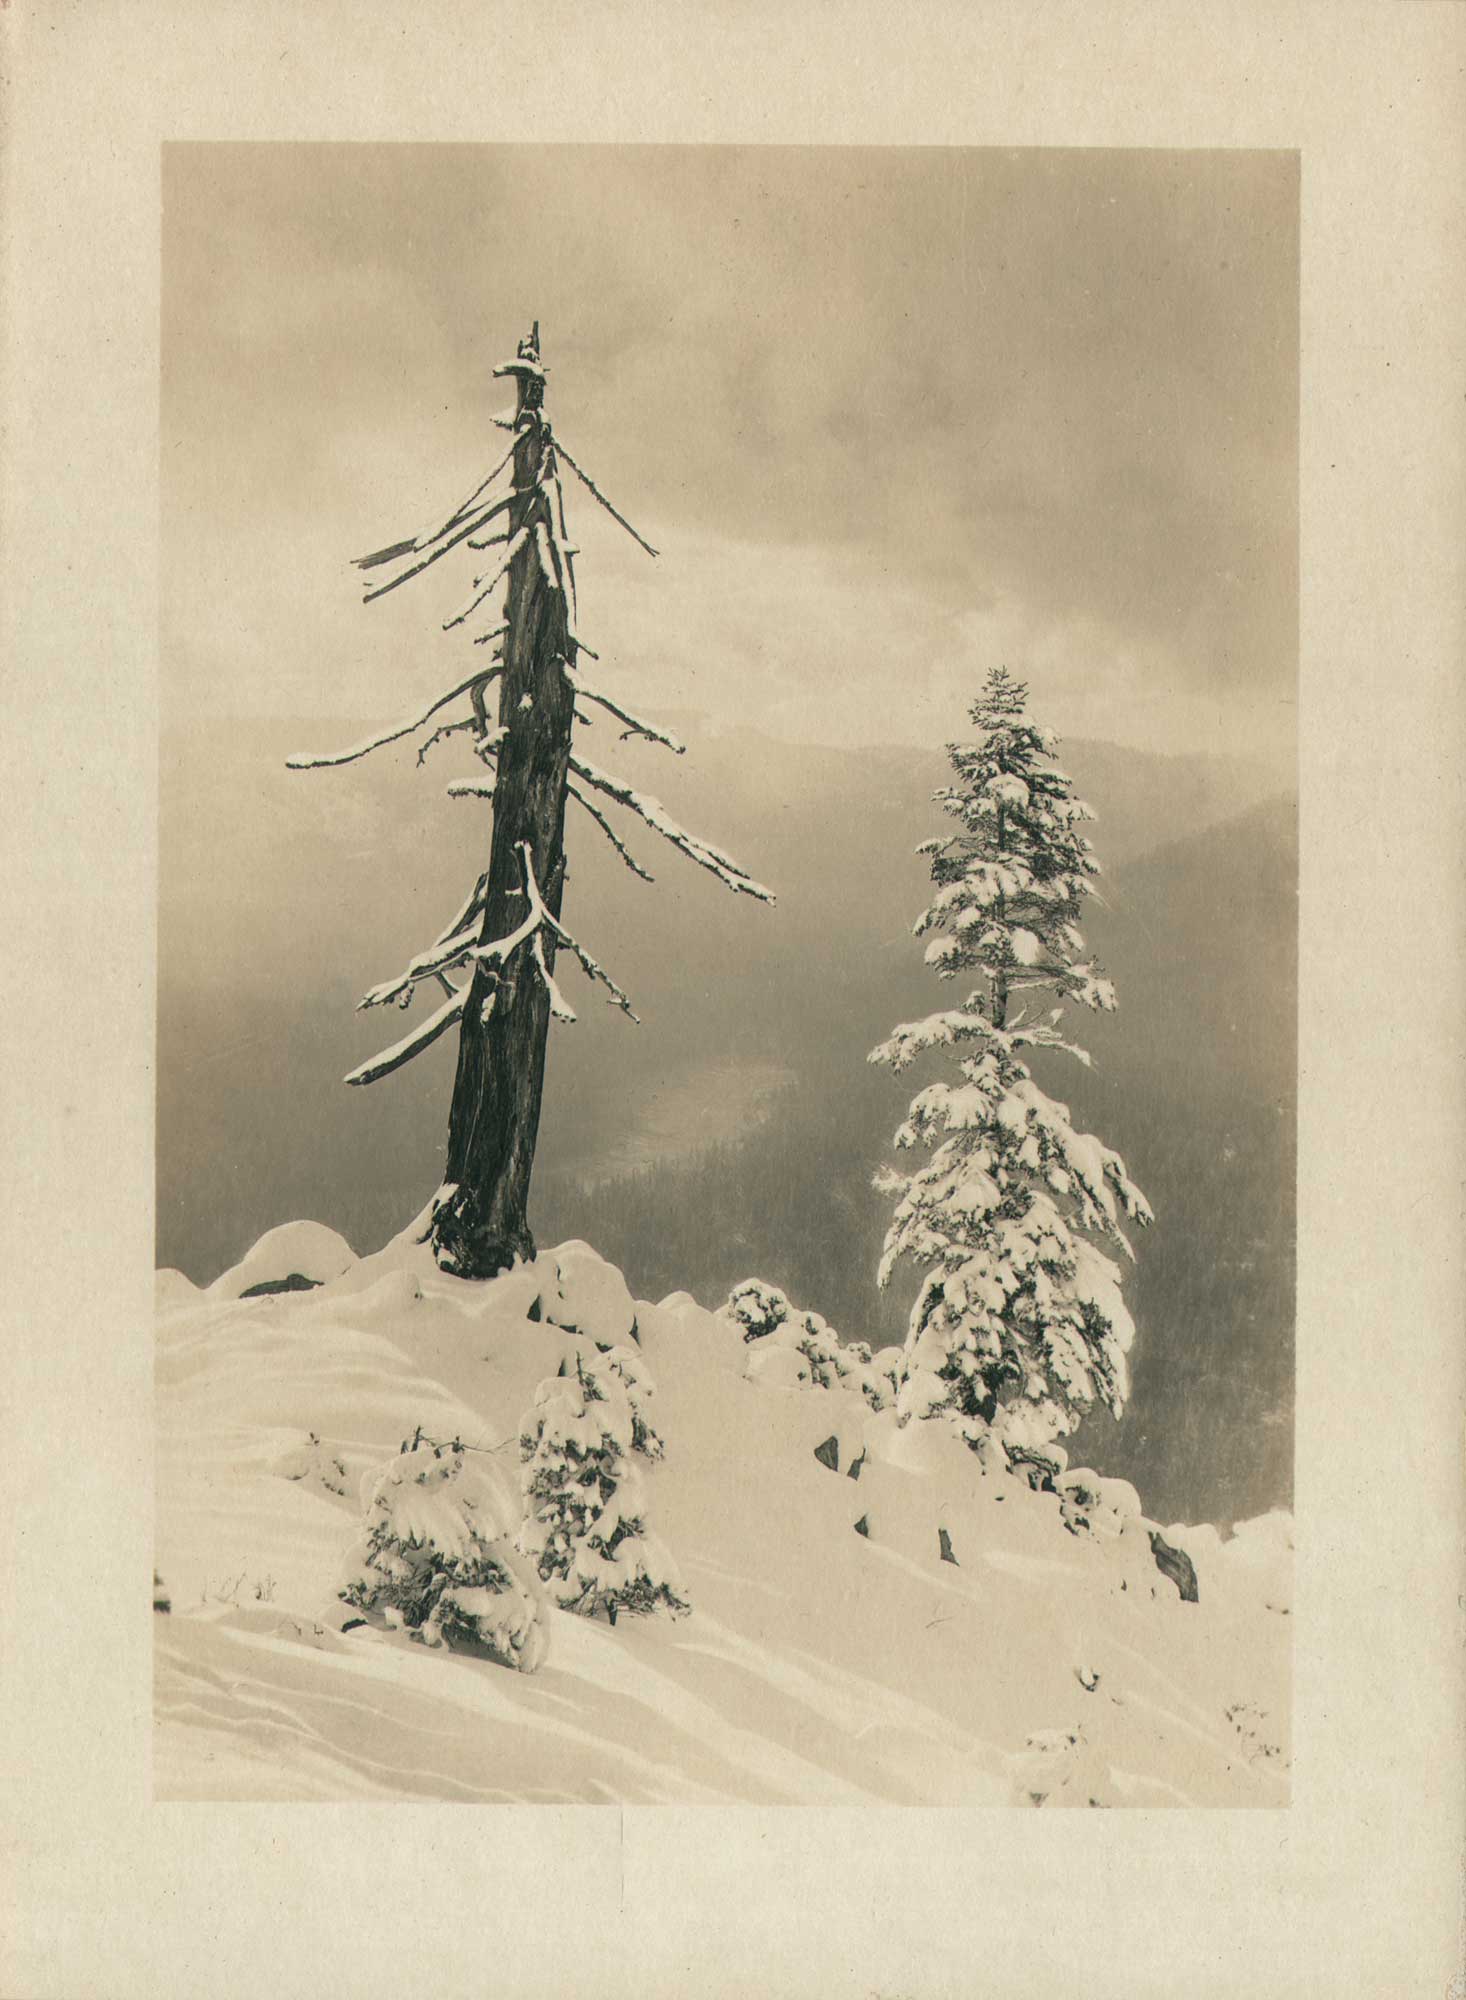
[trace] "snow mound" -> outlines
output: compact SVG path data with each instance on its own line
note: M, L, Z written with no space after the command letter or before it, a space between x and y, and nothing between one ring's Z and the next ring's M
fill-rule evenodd
M169 1266L158 1270L155 1276L155 1304L160 1311L195 1300L199 1295L199 1288L182 1272Z
M1002 1455L971 1452L946 1422L914 1423L802 1349L808 1329L744 1340L744 1327L672 1293L658 1305L630 1301L623 1279L582 1243L550 1251L486 1285L443 1274L411 1230L297 1298L189 1295L172 1286L158 1319L157 1571L168 1580L171 1614L156 1620L157 1797L471 1802L1280 1806L1288 1801L1291 1521L1156 1527L1129 1487L1087 1470L1059 1475L1057 1491L1013 1475ZM603 1551L566 1546L566 1574L546 1588L521 1538L526 1427L546 1411L559 1442L589 1413L614 1494L597 1493ZM234 1276L303 1262L295 1230L271 1233ZM1161 1572L1150 1538L1186 1551L1199 1581L1198 1603ZM587 1369L627 1390L599 1402L567 1395ZM691 1605L677 1618L620 1616L607 1603ZM589 1587L577 1612L554 1602L573 1567ZM574 1490L544 1482L553 1512ZM639 1346L608 1338L635 1319Z
M261 1286L282 1289L291 1278L306 1281L306 1286L319 1286L343 1275L357 1260L347 1241L334 1230L312 1221L297 1221L278 1226L262 1236L240 1262L224 1273L208 1287L205 1295L211 1299L237 1299Z
M545 1319L556 1325L611 1346L637 1338L636 1309L622 1273L599 1256L589 1245L577 1239L541 1256L534 1267L542 1282L541 1307Z

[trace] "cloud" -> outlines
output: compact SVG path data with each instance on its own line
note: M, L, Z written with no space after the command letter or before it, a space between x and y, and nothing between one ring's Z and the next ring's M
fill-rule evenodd
M945 741L995 658L1023 674L1058 729L1162 748L1268 746L1290 756L1296 657L1296 172L1282 156L917 148L170 147L166 173L163 402L165 690L174 712L386 714L449 678L460 652L440 631L473 574L450 566L364 612L347 559L452 507L498 452L488 417L506 398L489 371L535 314L545 325L553 415L577 455L666 553L654 569L574 487L588 636L643 699L814 741Z

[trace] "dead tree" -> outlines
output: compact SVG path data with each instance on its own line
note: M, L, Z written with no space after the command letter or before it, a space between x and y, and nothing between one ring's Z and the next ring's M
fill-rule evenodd
M396 1071L456 1025L459 1031L458 1061L450 1115L446 1179L433 1205L430 1235L439 1266L464 1277L486 1278L535 1253L526 1209L540 1117L549 1019L575 1020L554 976L562 947L633 1022L628 996L564 927L566 801L575 800L634 874L651 881L609 816L610 806L625 809L735 892L771 902L770 894L727 856L674 823L658 801L613 778L577 752L577 703L598 705L621 725L620 735L646 738L681 755L683 745L635 715L581 674L580 658L599 659L579 638L573 549L567 533L563 465L651 556L657 553L617 511L553 433L545 409L538 322L514 359L494 371L516 383L515 412L493 420L512 440L486 480L438 527L360 558L369 603L462 551L489 554L462 610L445 623L488 651L480 665L400 724L336 755L291 757L293 770L342 765L434 726L419 745L418 762L443 738L465 732L484 767L483 776L449 784L449 795L492 800L493 831L488 866L437 939L396 977L369 991L360 1006L411 1005L420 985L442 994L440 1005L402 1040L347 1076L348 1084L369 1084ZM490 723L487 694L498 683L497 720Z

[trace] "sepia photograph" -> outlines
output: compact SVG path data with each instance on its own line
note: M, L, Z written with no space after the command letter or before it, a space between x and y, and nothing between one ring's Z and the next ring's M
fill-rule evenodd
M1465 16L1432 0L1148 7L1059 0L771 5L285 6L274 0L0 0L0 652L8 697L0 913L12 1015L0 1069L3 1733L0 1993L8 2000L284 2000L515 1991L539 2000L1440 2000L1462 1986L1465 1111L1461 1010L1466 612Z
M159 1801L1285 1809L1292 1796L1294 1361L1298 1006L1299 154L1283 150L173 141L161 165L153 1798Z

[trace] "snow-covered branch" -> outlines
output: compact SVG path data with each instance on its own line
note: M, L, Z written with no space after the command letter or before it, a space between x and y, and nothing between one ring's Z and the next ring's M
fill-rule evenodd
M649 795L644 795L573 755L570 761L572 771L586 783L634 812L672 845L715 876L729 889L771 903L775 900L772 893L754 880L736 863L701 839L688 833L673 821L659 801Z
M563 489L557 473L551 475L558 515L558 529L551 523L551 536L555 544L557 555L563 566L568 588L567 592L571 625L578 624L578 608L574 572L573 557L578 551L570 546L566 519Z
M553 441L555 451L566 460L581 481L612 517L652 556L656 557L658 553L612 504L572 456L559 436L555 435Z
M480 498L509 465L515 449L511 448L479 485L442 525L434 530L393 544L354 561L356 567L363 569L374 568L407 555L424 551L462 524Z
M482 578L476 578L473 583L476 594L465 608L444 623L442 629L447 631L465 622L506 575L515 556L524 545L527 538L527 530L521 527L509 541L505 555L500 565L486 581Z
M598 981L607 987L610 998L609 1004L617 1005L633 1022L639 1023L639 1018L631 1007L628 997L620 987L576 940L551 920L552 926L558 933L561 943L574 954L586 975L594 981Z
M531 947L533 959L549 996L551 1011L555 1018L572 1024L577 1018L575 1012L565 1000L550 970L543 951L543 936L537 933L533 939Z
M622 841L604 814L573 783L567 787L569 794L596 822L630 871L649 883L655 878L638 863Z
M685 755L685 746L678 739L635 716L610 697L584 682L568 664L563 670L577 696L595 702L626 725L625 734L641 737L668 748L678 755Z
M453 688L438 697L419 715L343 752L318 755L298 752L286 759L286 767L295 770L315 769L344 765L413 733L424 726L442 709L476 688L480 690L502 670L499 666L493 666L485 670L479 670Z
M386 582L366 592L363 601L369 604L422 573L461 543L484 528L492 520L509 509L515 496L511 493L473 516L453 533L433 544L420 560ZM416 552L414 547L406 552Z
M529 843L521 841L518 845L529 912L523 923L506 937L475 948L468 956L479 962L504 964L518 947L548 929L558 942L573 953L589 977L602 983L608 988L612 1003L617 1005L633 1020L637 1019L624 992L549 911L544 903L535 874ZM550 977L540 950L533 955L544 971L547 983ZM557 995L551 990L552 1009Z
M464 928L415 957L397 979L385 982L370 990L358 1004L360 1010L397 1003L406 1004L417 984L445 973L466 960L477 941L477 923L472 918Z
M400 1041L348 1074L345 1080L350 1085L370 1084L400 1068L436 1040L462 1016L466 997L463 990L455 990L436 1012Z
M442 945L467 927L483 910L487 894L488 876L486 871L479 875L472 891L452 920L440 932L434 944Z
M554 922L543 902L534 870L529 842L521 841L518 846L524 881L524 891L529 907L527 917L514 931L503 938L476 946L471 955L480 963L498 962L504 964L518 947L536 934L544 924Z

